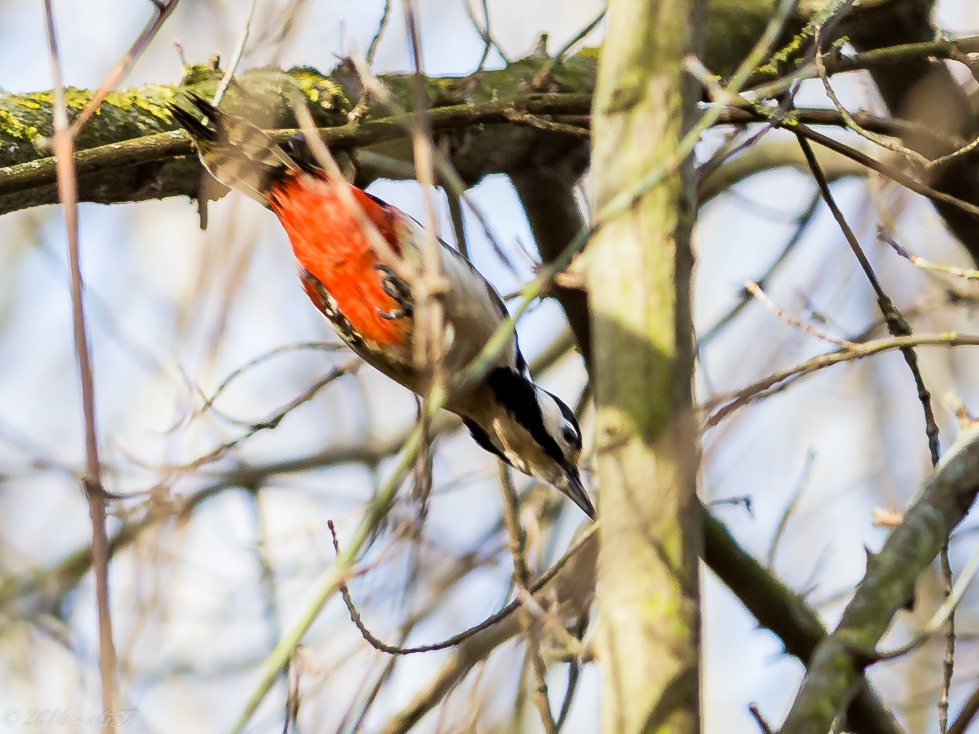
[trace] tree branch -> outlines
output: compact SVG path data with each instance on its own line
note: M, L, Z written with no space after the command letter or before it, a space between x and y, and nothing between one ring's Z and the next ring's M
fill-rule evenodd
M904 520L890 535L879 554L868 554L867 572L835 631L817 645L801 689L780 731L795 734L824 734L855 693L854 684L867 666L875 662L877 644L898 611L909 606L918 577L933 561L947 541L951 532L968 513L979 490L979 428L972 426L966 430L926 482L918 500L905 516Z
M808 666L814 650L826 636L826 630L818 614L797 594L741 547L724 524L713 516L707 509L701 508L704 525L704 561L763 627L769 630L781 640L786 652L795 656ZM857 734L900 734L901 730L893 716L884 706L868 682L863 679L847 711L847 723Z

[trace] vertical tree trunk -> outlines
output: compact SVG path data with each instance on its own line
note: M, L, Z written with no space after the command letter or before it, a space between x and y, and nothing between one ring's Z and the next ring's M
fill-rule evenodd
M587 261L593 337L592 375L598 409L597 430L601 529L599 654L604 678L603 731L607 733L665 732L688 734L699 731L699 620L698 553L702 541L695 494L697 445L691 394L693 343L690 307L691 227L696 208L691 161L672 169L625 212L608 220L588 248ZM681 70L682 58L696 49L693 17L703 18L695 0L611 0L594 104L592 167L597 218L615 197L636 190L642 177L677 160L680 142L695 112L693 86Z

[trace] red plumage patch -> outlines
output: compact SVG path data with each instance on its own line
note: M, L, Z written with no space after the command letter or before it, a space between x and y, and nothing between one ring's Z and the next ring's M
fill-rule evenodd
M407 347L409 324L406 319L386 319L380 314L395 312L401 307L382 287L381 274L374 268L382 263L355 219L350 214L331 184L301 173L276 183L269 190L268 201L287 233L299 264L313 275L332 296L338 309L361 338L380 346ZM354 198L396 254L401 253L392 216L361 190L350 186ZM307 294L321 311L326 311L319 295L307 285Z

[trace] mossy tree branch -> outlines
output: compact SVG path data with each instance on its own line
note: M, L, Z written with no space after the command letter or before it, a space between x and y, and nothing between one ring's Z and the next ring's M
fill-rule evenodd
M501 70L464 78L429 78L433 127L447 143L453 164L464 181L471 185L486 175L522 165L532 152L544 148L587 160L587 139L540 130L532 124L536 116L588 115L595 64L584 56L554 66L544 79L537 78L546 59L526 59ZM192 92L210 98L222 73L194 67L177 86L149 85L112 94L78 139L78 164L80 200L109 203L198 194L202 171L186 135L181 132L165 107ZM352 120L348 119L361 94L360 82L354 73L342 66L327 76L303 67L286 72L262 69L240 75L226 96L226 107L266 128L287 128L279 140L286 140L297 126L287 98L291 91L301 90L327 142L339 149L357 147L402 161L411 161L411 149L401 121L376 104ZM57 201L53 161L43 143L50 130L50 94L0 95L0 213ZM409 109L411 99L405 75L386 75L384 81ZM83 107L91 93L72 89L68 99L73 110ZM379 174L368 166L358 173L364 185Z
M530 161L570 156L578 169L587 164L587 141L559 130L572 130L587 113L595 75L595 52L589 50L556 64L546 56L525 58L501 70L481 72L468 77L429 78L428 87L435 128L448 143L453 165L468 185L491 173L506 173L526 167ZM112 203L178 196L197 196L202 172L186 137L178 131L165 106L190 91L211 97L224 73L218 69L192 65L178 85L152 84L113 92L79 136L77 150L81 201ZM377 121L389 113L373 102L353 124L347 120L363 92L357 75L345 64L326 75L305 67L284 72L270 69L251 70L237 77L228 94L227 105L266 127L295 128L288 100L289 91L300 89L328 142L339 148L369 149L404 162L410 161L410 148L399 120ZM51 92L0 95L0 214L55 201L54 166L44 142L51 132ZM711 0L706 57L708 67L725 77L737 65L765 26L772 6L764 0ZM403 107L411 109L411 96L406 75L387 75L383 78ZM854 12L855 24L868 12L881 13L892 7L900 9L904 0L880 0L858 4L870 8ZM77 113L91 97L90 91L68 90L68 106ZM882 133L903 133L900 123L867 120L866 127ZM390 172L365 164L359 171L361 185ZM921 58L943 49L916 47L891 56ZM731 114L730 121L750 121L744 112ZM792 27L799 28L807 18L799 15ZM565 115L573 124L564 126Z
M966 430L925 483L918 500L907 513L903 521L891 534L878 554L868 554L867 571L834 632L820 642L815 651L801 689L780 731L795 734L824 734L847 705L856 690L854 685L867 666L875 662L877 644L890 625L896 613L907 606L913 597L915 584L921 573L929 567L947 541L952 530L964 519L979 492L979 428L974 426Z

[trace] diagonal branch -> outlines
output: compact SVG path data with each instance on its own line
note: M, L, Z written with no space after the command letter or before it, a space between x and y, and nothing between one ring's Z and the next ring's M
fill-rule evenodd
M763 627L775 634L782 642L786 652L795 656L808 666L814 651L826 635L826 630L817 612L808 605L802 596L795 593L739 545L726 526L705 509L701 509L704 522L704 561ZM883 705L871 686L864 678L858 682L858 690L847 711L847 721L852 730L861 734L900 734L900 729L893 716Z
M974 426L967 429L925 483L918 500L905 516L904 520L890 535L879 554L868 554L867 572L835 631L818 644L802 687L780 731L795 734L823 734L829 730L835 717L845 708L855 692L854 685L866 667L876 662L876 646L899 610L906 608L913 596L915 583L920 574L927 569L946 543L952 530L965 518L979 491L979 430Z

